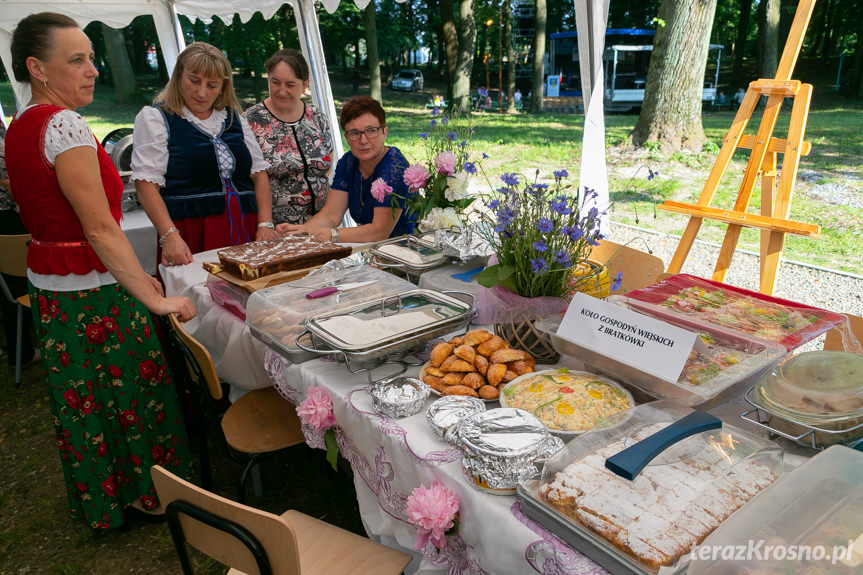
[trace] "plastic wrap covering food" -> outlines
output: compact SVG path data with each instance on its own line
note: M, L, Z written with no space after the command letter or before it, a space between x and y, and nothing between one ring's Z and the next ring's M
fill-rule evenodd
M222 279L212 281L208 281L206 286L214 302L232 313L244 321L246 318L246 307L249 296L249 292L242 288L232 283Z
M589 431L568 443L565 448L547 460L532 496L523 497L523 506L528 513L586 554L614 572L657 573L661 567L676 568L691 549L736 510L779 477L782 469L782 450L775 444L729 425L683 437L661 451L631 480L617 475L606 466L607 459L674 424L694 412L667 400L641 405L610 417ZM523 496L531 491L519 489Z
M692 552L688 573L692 575L859 575L863 568L863 453L843 446L833 446L809 460L770 486L718 528Z
M296 339L305 329L303 323L306 319L326 312L345 308L369 301L376 300L408 291L416 286L385 271L365 266L355 266L350 268L322 272L291 282L256 291L249 298L246 308L246 322L254 335L296 363L317 356L301 351L296 345ZM307 299L306 295L317 289L346 283L374 281L371 285L315 299Z
M675 313L733 330L752 336L779 343L791 351L845 321L845 317L840 314L801 304L686 274L677 274L653 285L627 293L631 305L639 309L661 310Z
M550 318L537 323L537 329L551 335L552 343L558 352L582 360L588 370L607 375L626 385L633 386L658 399L672 399L683 405L705 407L716 405L754 383L757 378L785 355L786 349L779 344L754 338L741 333L723 329L694 319L653 308L639 312L672 325L695 332L702 343L693 348L677 381L672 384L634 366L625 364L614 355L615 349L594 351L569 341L556 334L561 319ZM621 296L611 296L608 301L627 308L631 301Z

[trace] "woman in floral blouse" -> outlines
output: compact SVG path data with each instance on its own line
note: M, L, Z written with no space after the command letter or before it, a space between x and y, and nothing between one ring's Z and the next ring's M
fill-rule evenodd
M329 188L329 175L332 165L333 144L331 134L325 118L301 99L309 84L309 69L303 56L295 50L285 49L274 53L265 64L268 73L269 97L247 110L244 115L256 135L265 159L272 165L268 170L273 199L273 219L275 223L302 224L317 213L325 204Z

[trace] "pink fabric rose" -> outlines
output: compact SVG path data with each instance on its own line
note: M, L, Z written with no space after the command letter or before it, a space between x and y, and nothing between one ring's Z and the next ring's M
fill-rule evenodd
M417 532L415 542L415 549L422 550L430 540L439 549L443 549L446 545L445 533L453 528L460 503L458 499L446 486L434 480L429 487L421 485L413 490L407 501L407 516L410 523L417 527Z
M430 176L430 174L422 164L414 164L407 168L404 173L404 181L409 187L411 191L415 191L424 188Z
M325 430L337 424L333 413L333 404L331 399L327 392L324 388L317 386L310 386L305 399L301 402L297 408L297 413L306 424L318 430Z
M434 161L438 173L446 175L451 175L454 173L457 160L455 154L450 151L444 151L437 156Z
M391 194L393 190L393 188L387 184L383 178L378 178L372 183L371 188L371 193L375 200L379 202L383 201L386 195Z

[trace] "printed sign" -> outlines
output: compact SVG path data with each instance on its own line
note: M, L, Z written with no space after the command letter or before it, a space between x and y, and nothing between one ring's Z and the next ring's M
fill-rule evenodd
M552 75L547 77L546 92L546 97L559 97L560 93L560 79L558 75Z
M676 382L694 345L696 334L661 321L578 292L572 301L557 332L558 336L580 346L613 358L623 363L671 383Z

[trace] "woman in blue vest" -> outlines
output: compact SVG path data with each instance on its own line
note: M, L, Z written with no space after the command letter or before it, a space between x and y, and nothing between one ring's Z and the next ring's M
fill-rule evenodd
M171 80L156 97L154 105L143 108L135 118L132 175L141 204L157 230L161 263L170 266L191 263L193 253L275 237L272 215L272 198L266 170L270 166L264 159L257 140L244 118L233 89L231 65L221 51L206 43L194 42L179 54Z

